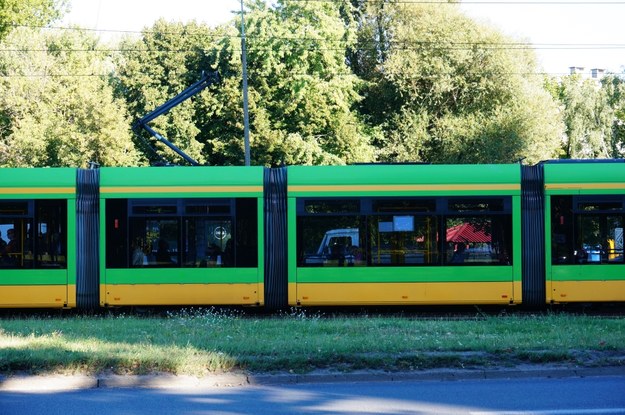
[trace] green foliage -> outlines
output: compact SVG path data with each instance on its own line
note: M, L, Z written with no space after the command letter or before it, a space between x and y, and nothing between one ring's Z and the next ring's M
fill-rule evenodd
M412 108L401 108L398 113L391 115L389 120L382 129L378 130L378 135L375 141L378 148L378 160L386 162L409 162L414 161L415 155L424 154L429 138L428 127L430 123L430 118L426 111L416 113Z
M373 150L353 108L359 97L357 92L358 80L345 64L343 48L325 49L326 42L349 41L350 34L343 22L337 4L330 2L311 3L279 2L272 8L261 1L249 3L246 18L249 84L250 139L253 164L272 165L287 164L331 164L372 160ZM243 164L243 128L239 26L235 20L232 25L211 29L192 23L185 25L159 21L137 43L126 43L124 48L137 50L126 53L120 70L121 80L120 94L127 98L133 115L138 118L191 83L190 74L197 75L202 68L217 67L222 77L221 84L173 110L153 124L171 141L200 162L220 165ZM166 54L160 50L188 51L186 53Z
M106 55L97 51L98 41L91 36L77 31L52 34L25 29L17 29L4 42L3 47L16 51L0 55L0 67L5 75L0 81L4 92L0 98L0 166L14 167L23 166L35 167L54 166L86 166L90 160L104 165L132 165L137 163L137 156L130 140L124 103L113 98L113 91L107 77L93 76L108 71L110 67Z
M623 157L625 153L625 84L619 76L606 77L600 86L568 77L560 81L543 79L536 71L533 52L529 49L500 47L511 39L462 15L456 1L445 3L349 0L321 2L247 0L245 17L249 86L250 139L253 165L339 164L361 162L507 163L525 157L528 163L555 157ZM157 156L150 151L143 139L152 140L145 131L142 140L129 132L133 122L198 80L202 71L219 70L222 81L154 120L151 126L197 161L213 165L242 165L244 157L242 96L241 29L239 17L220 27L157 21L138 38L121 41L119 54L107 52L99 40L80 31L51 33L15 26L47 24L64 12L65 0L0 0L0 40L14 29L1 45L6 50L0 57L0 166L77 166L93 160L105 165L140 165L161 156L177 164L180 157L156 142Z
M204 26L192 22L186 25L179 23L168 23L160 19L149 30L145 30L142 37L138 40L129 39L122 43L123 56L118 64L118 74L120 82L117 92L119 97L127 100L132 119L137 119L145 115L182 91L200 78L202 71L210 71L215 62L214 56L204 51L213 45L213 37L219 34ZM203 146L197 138L202 126L198 105L191 100L174 107L171 111L153 120L150 125L157 131L182 150L201 163L206 161L203 151ZM161 155L170 161L179 162L178 156L157 142L156 147ZM141 148L142 142L135 138L136 145ZM154 158L153 154L145 153L146 158ZM204 97L210 92L204 91L200 97ZM146 138L150 137L146 132L142 132Z
M302 142L317 145L319 153L332 160L345 162L366 161L371 159L372 152L352 109L359 98L357 92L358 80L345 64L344 49L343 45L351 43L354 34L344 25L337 3L330 2L306 3L281 1L272 10L258 2L247 20L249 41L250 83L261 97L272 97L263 104L270 115L269 122L272 129L278 128L289 134L300 134Z
M0 41L4 39L12 29L20 25L28 25L43 26L61 17L66 8L66 0L0 0Z
M614 112L612 126L612 135L609 146L610 156L614 158L625 158L625 73L618 75L610 75L605 77L601 82L602 88L606 95L607 100L607 104Z
M590 158L623 157L625 153L623 119L625 101L623 93L625 87L622 79L615 76L608 76L600 83L590 80L584 80L578 75L569 75L558 81L552 80L548 87L551 93L557 98L560 103L566 129L563 150L566 158Z
M132 165L137 163L137 155L130 140L124 103L113 98L113 90L107 77L92 76L110 70L109 61L104 53L97 51L98 41L90 35L77 31L69 31L52 34L22 28L13 31L3 44L3 48L15 51L0 55L0 69L5 76L0 79L1 88L4 92L0 97L0 167L86 166L90 160L104 165Z
M383 158L393 162L406 160L454 163L509 162L525 157L531 162L551 157L558 151L561 124L553 99L531 75L535 70L531 52L496 47L509 40L492 30L478 25L462 14L455 5L442 7L437 4L388 3L361 4L359 47L360 52L352 56L355 70L368 81L362 108L371 123L380 127L382 136L376 143Z

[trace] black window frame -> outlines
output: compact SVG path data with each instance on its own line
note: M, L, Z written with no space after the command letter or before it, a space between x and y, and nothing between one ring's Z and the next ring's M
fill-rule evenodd
M550 231L551 239L551 265L558 265L623 265L625 262L622 248L619 256L617 248L610 250L606 243L590 246L584 246L582 225L583 219L599 218L599 231L608 229L610 218L620 218L622 229L625 224L625 195L604 195L550 195L551 210L549 214L551 227ZM607 242L609 234L601 237Z
M311 259L311 254L306 252L305 246L311 247L314 243L304 241L304 227L308 217L358 217L360 246L364 252L366 266L387 266L372 261L372 242L370 237L372 218L377 217L413 216L416 224L419 218L434 218L438 235L446 235L447 218L482 217L507 217L507 223L501 225L507 227L501 231L510 234L504 250L506 254L498 254L499 258L488 262L474 262L469 265L497 264L502 265L511 265L513 260L513 211L512 196L413 196L409 197L395 196L368 196L366 197L304 197L296 199L296 246L298 266L319 266L324 262L322 258ZM316 201L339 205L341 200L345 206L358 202L361 209L329 212L311 212L307 207ZM437 258L429 262L424 260L423 265L451 265L447 258L448 245L445 237L438 237L436 248L430 256ZM456 209L453 204L463 204L467 206L478 206L479 209ZM391 261L390 266L402 265ZM393 202L397 202L397 208L393 208ZM319 251L314 254L319 257ZM416 265L412 263L404 265Z
M110 198L105 200L106 220L106 242L105 255L107 268L124 268L147 267L153 268L172 267L176 268L219 267L255 268L259 265L258 250L258 197L238 198L130 198L126 199ZM211 221L227 221L231 222L230 239L235 239L229 246L231 252L215 252L215 258L194 261L191 265L188 260L191 256L185 251L188 247L187 228L192 221L199 218L204 218ZM176 221L176 250L171 253L172 262L166 264L162 261L152 261L139 264L134 261L132 253L138 249L144 249L146 257L154 253L154 243L146 243L141 247L137 247L144 241L132 241L137 238L132 229L136 221Z
M0 254L0 268L5 269L68 269L68 263L67 241L68 235L68 210L67 199L6 199L0 201L0 222L13 222L12 228L16 238L16 247L10 253L7 240ZM56 215L50 216L50 211L57 210ZM20 209L9 209L12 204ZM8 237L2 234L3 241Z

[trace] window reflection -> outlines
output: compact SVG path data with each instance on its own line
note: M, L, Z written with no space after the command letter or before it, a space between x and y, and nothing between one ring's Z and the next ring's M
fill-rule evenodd
M297 202L298 210L297 234L298 264L302 266L375 266L463 265L512 265L512 222L510 198L450 198L368 198L305 200Z
M551 200L551 220L552 264L623 264L623 224L625 220L625 211L622 196L553 196Z
M378 216L371 216L369 221L371 254L371 265L434 264L438 262L438 248L436 239L437 233L437 222L436 217L421 217L410 215L399 215L391 216L382 215Z
M29 201L0 201L0 268L67 268L66 250L67 226L67 200L33 200Z
M298 234L301 255L300 264L307 266L363 266L366 262L364 243L363 221L360 216L326 216L322 217L309 217L301 218L299 228L302 232Z
M510 254L512 247L512 243L509 232L511 225L508 217L500 217L483 216L479 217L460 217L448 218L446 222L446 264L498 264L507 265L511 264Z
M181 199L143 200L111 199L106 201L107 267L114 268L139 267L182 267L186 268L207 267L256 267L258 263L258 222L257 199Z
M150 266L169 267L178 265L180 262L179 257L178 242L179 227L178 220L174 219L155 219L133 218L130 222L130 239L132 242L132 266Z

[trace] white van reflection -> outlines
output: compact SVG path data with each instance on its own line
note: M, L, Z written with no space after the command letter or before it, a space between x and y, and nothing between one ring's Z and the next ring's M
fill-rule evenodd
M307 255L304 259L305 265L316 265L321 266L330 261L336 261L336 265L341 266L353 266L355 262L355 255L359 248L359 230L354 228L346 228L344 229L333 229L326 232L315 254Z

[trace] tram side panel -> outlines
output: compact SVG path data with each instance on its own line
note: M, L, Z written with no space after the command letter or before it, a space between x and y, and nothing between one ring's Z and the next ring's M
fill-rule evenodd
M289 248L289 303L295 305L440 304L508 304L521 302L520 229L520 175L518 165L498 166L375 166L289 167L288 204Z
M261 305L263 301L263 259L260 254L263 250L262 203L262 168L214 167L171 167L159 169L135 168L103 168L101 174L101 246L101 306L139 305L209 305L214 304Z
M552 163L545 163L545 183L546 205L545 213L547 257L546 263L548 301L555 303L578 302L625 302L625 262L623 256L623 226L625 222L625 163L621 161Z
M63 308L76 306L75 234L76 170L68 168L34 169L17 168L0 169L0 276L0 307L28 307Z

